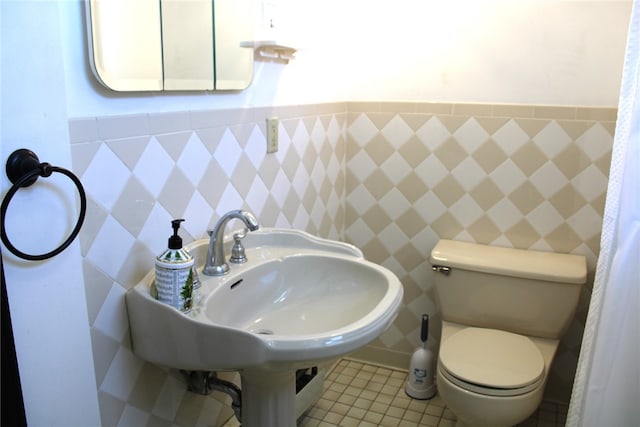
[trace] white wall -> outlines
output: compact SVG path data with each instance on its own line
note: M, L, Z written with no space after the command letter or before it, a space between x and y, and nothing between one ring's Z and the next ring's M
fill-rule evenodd
M17 259L3 247L2 254L27 421L30 426L94 426L100 424L95 378L79 246L77 242L51 261L29 262ZM1 151L3 194L10 185L4 173L4 165L9 154L20 147L35 150L41 161L69 169L71 164L64 78L64 69L57 4L52 2L3 1L0 5L2 40L1 56L2 100ZM17 192L9 206L6 221L7 233L15 246L27 253L40 254L50 251L62 242L77 218L75 187L59 173L47 179L39 179L35 185Z
M37 151L42 160L67 168L70 164L67 118L103 115L269 105L300 104L341 100L407 100L616 106L627 22L631 5L629 1L512 1L395 0L389 3L360 0L289 0L295 19L291 29L302 50L290 65L257 63L254 84L244 92L228 94L114 94L96 85L86 62L86 40L83 5L79 0L44 1L4 0L0 2L2 41L2 91L1 164L15 148L26 146ZM78 243L54 260L36 264L17 261L2 248L28 418L31 425L98 425L96 391ZM39 184L38 190L22 190L15 210L8 216L8 228L25 230L17 243L36 253L68 230L74 203L74 189L65 187L62 196ZM1 188L5 194L10 185L3 175ZM34 211L33 200L47 207Z
M366 0L281 0L281 8L288 12L286 19L289 37L301 50L289 65L257 62L253 85L245 91L232 93L122 94L111 92L96 84L88 68L84 8L79 1L63 2L62 24L65 53L68 110L70 117L231 107L300 104L346 100L408 100L558 105L617 106L626 35L631 4L630 0L451 0L395 0L391 2L374 2Z

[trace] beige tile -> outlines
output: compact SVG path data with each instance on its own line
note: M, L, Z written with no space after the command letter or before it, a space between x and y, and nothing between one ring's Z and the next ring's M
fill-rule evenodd
M435 103L421 102L415 104L415 113L423 113L441 115L451 115L453 112L453 104L447 103Z
M497 143L491 139L480 146L472 155L473 158L484 171L488 174L490 173L507 159L507 156Z
M576 107L549 106L534 106L534 118L551 119L575 119L576 115Z
M398 149L399 153L403 158L411 167L415 168L431 154L430 150L429 150L417 136L413 136L404 144Z
M500 189L496 185L491 178L487 177L471 190L470 194L476 203L485 211L489 209L504 197L504 195Z
M554 251L560 253L572 253L578 246L582 244L582 240L568 224L564 223L545 236L545 240Z
M511 159L526 176L530 176L544 164L548 161L547 157L534 143L530 143L524 145L511 156Z
M617 108L608 108L586 107L578 107L576 110L576 120L585 120L606 121L613 122L617 120Z
M534 114L534 106L523 105L497 104L499 105L493 105L493 116L496 117L519 118L533 118Z
M448 207L452 206L456 202L466 193L460 184L459 184L453 176L449 175L440 182L433 190L434 194L436 194L439 199L441 203Z
M534 228L529 223L529 222L523 219L518 223L505 232L505 235L513 245L515 248L528 249L533 243L537 241L540 237Z
M541 203L544 201L544 197L540 193L529 181L525 181L522 185L517 188L508 196L510 200L514 205L524 216L537 207Z
M390 180L379 168L369 176L363 184L364 184L367 189L376 200L380 200L385 195L394 187L393 183Z
M553 159L553 162L558 168L568 179L572 179L582 172L586 168L592 164L591 160L586 156L582 150L573 144L568 146Z
M374 162L378 166L382 165L395 151L393 147L385 138L382 134L377 134L367 145L364 149L365 151Z
M493 112L493 106L489 104L460 104L453 104L453 115L460 116L483 116L488 117L492 116Z
M484 215L476 221L467 228L467 232L472 236L477 243L486 244L490 244L495 240L501 235L500 231L490 218Z
M436 149L434 153L447 170L451 171L467 157L467 153L465 151L458 142L453 139L450 139Z
M548 199L550 202L557 211L565 218L569 218L584 206L587 202L576 190L571 184L568 184Z

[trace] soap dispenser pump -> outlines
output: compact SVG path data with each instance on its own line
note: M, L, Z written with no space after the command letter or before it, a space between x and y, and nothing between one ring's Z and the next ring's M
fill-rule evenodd
M193 301L193 295L194 275L193 271L194 259L182 246L182 239L178 233L181 223L185 219L175 219L171 222L173 230L173 234L168 238L168 247L163 253L156 257L155 264L155 284L157 295L157 299L178 309L184 312L188 312L192 307Z
M428 336L429 318L428 314L422 314L421 335L422 346L417 348L411 358L408 375L408 380L405 389L406 394L415 399L430 399L436 394L436 385L434 382L434 358L432 353L427 347Z

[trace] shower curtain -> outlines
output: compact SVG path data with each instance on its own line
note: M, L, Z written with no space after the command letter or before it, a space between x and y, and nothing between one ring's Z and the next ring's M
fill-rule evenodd
M598 260L593 291L566 426L621 427L640 426L640 81L640 0L634 0L632 9L615 134L603 225L600 256Z

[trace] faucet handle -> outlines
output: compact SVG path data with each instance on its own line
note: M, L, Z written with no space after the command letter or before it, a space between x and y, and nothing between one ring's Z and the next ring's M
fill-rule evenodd
M239 232L233 234L234 243L229 261L229 262L237 264L241 264L247 262L247 258L245 253L245 249L241 241L247 234L248 230L246 227L243 231Z

